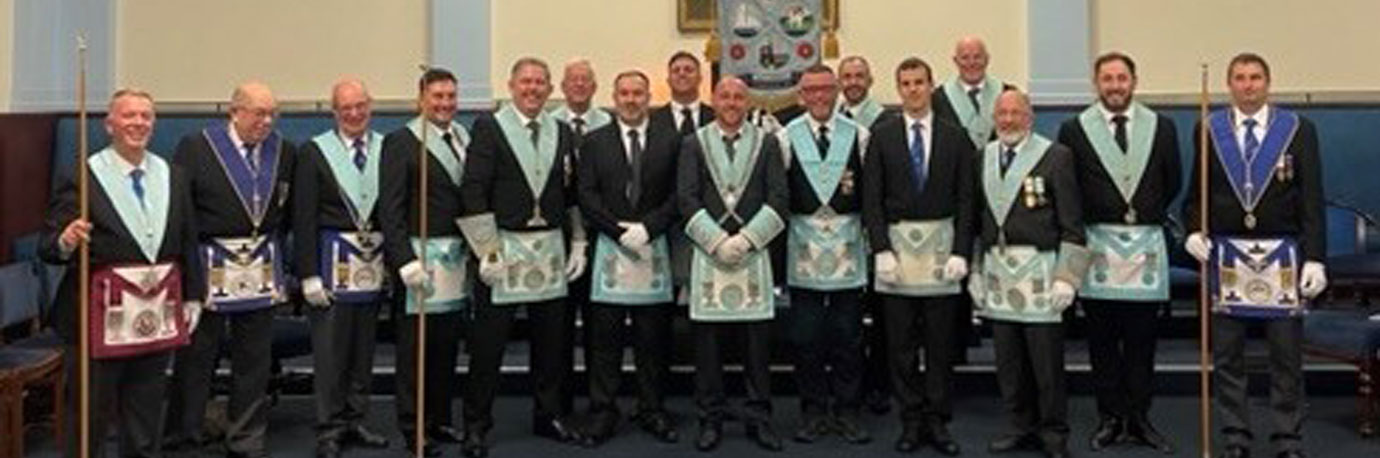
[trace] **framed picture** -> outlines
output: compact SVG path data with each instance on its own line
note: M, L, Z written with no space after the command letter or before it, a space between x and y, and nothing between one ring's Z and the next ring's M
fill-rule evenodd
M677 0L677 22L678 30L682 33L708 33L715 25L717 9L717 2L713 0ZM822 0L824 21L822 25L824 30L828 30L832 27L837 29L839 22L839 0Z

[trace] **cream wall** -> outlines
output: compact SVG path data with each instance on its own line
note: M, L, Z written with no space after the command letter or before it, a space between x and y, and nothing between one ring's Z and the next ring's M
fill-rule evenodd
M427 37L427 0L341 0L319 1L247 0L222 1L152 0L124 0L119 3L117 22L116 82L121 85L136 85L151 90L161 102L226 100L234 84L250 77L261 79L273 87L280 101L327 100L330 84L341 74L355 74L364 79L377 99L413 97L418 64L426 61Z
M640 67L653 76L654 104L666 100L669 94L664 82L666 58L677 49L685 49L702 57L706 35L681 35L676 28L676 0L575 0L556 2L545 0L501 0L493 3L493 47L491 69L495 97L506 98L506 82L511 62L524 55L540 56L552 64L559 79L559 65L576 56L588 57L595 66L602 86L597 102L608 105L610 77L623 68ZM956 2L901 0L841 0L841 28L838 33L842 54L860 53L869 57L876 75L875 95L888 103L897 100L890 74L895 64L905 56L918 55L929 61L941 78L953 73L950 58L955 40L966 34L983 35L993 56L991 71L1005 80L1025 81L1025 0L972 0ZM958 20L964 11L984 11L982 18Z
M1250 51L1260 54L1270 62L1272 71L1272 90L1278 92L1311 91L1372 91L1380 89L1380 60L1375 57L1376 37L1375 21L1380 17L1380 2L1373 0L1312 0L1305 2L1285 0L1161 0L1149 1L1093 0L1094 50L1123 50L1137 59L1140 91L1148 93L1196 93L1200 86L1200 62L1209 63L1209 87L1213 92L1224 90L1226 64L1237 52ZM1236 19L1244 15L1250 20Z
M9 111L12 86L11 81L13 70L12 62L13 46L13 19L14 7L13 0L0 0L0 113Z

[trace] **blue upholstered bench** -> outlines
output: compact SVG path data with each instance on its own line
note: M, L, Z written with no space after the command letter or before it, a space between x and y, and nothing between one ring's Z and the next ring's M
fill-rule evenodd
M1380 321L1367 319L1374 311L1354 310L1314 310L1305 316L1304 323L1305 350L1311 354L1344 361L1356 365L1358 369L1358 393L1360 405L1358 430L1363 437L1372 437L1376 432L1377 414L1380 414Z

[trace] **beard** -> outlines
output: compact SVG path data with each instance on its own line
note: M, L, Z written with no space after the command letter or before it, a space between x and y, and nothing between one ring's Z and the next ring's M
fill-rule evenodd
M1110 111L1119 113L1125 111L1130 105L1132 98L1130 93L1114 93L1106 95L1100 96L1099 99L1103 106Z
M1022 141L1029 134L1028 130L1022 129L1015 129L1003 131L999 130L997 135L1000 143L1005 146L1014 146Z

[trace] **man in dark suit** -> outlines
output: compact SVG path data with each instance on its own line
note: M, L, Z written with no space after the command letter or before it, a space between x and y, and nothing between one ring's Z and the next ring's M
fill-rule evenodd
M189 346L178 351L174 364L167 415L168 434L174 447L199 444L213 375L227 331L233 383L227 413L226 449L230 458L267 456L266 441L268 400L267 393L271 361L273 307L286 301L283 242L288 229L290 190L296 159L295 147L273 129L278 107L269 87L256 81L237 86L231 97L228 124L216 124L182 138L173 161L189 172L208 287L206 313Z
M671 92L671 100L665 105L650 111L650 122L658 124L669 125L682 136L693 134L699 128L710 123L715 117L714 108L703 103L699 100L702 71L700 61L695 55L685 51L677 51L668 59L666 80Z
M459 443L463 436L453 425L454 374L464 322L462 310L468 298L466 265L468 253L454 220L461 215L460 184L470 139L467 129L453 119L456 109L456 80L452 72L433 67L422 74L418 84L418 104L421 114L383 139L378 218L383 233L386 264L402 283L394 291L393 315L397 326L398 340L396 350L398 376L395 384L397 420L409 450L415 451L417 428L423 428L425 442ZM417 345L425 345L425 392L418 394ZM420 202L427 203L427 243L424 248L419 237L421 229ZM423 192L420 187L422 165L419 150L425 146L427 189ZM425 342L418 342L418 317L424 310L427 329ZM423 396L424 411L423 425L416 425L416 396ZM439 454L439 449L422 443L422 452L429 457Z
M873 289L880 297L892 386L899 404L903 430L894 448L908 453L927 443L943 454L955 455L961 450L946 427L952 416L952 362L957 343L953 337L953 323L960 310L961 282L967 273L974 225L973 187L975 155L961 127L941 120L930 109L933 88L929 64L916 56L904 60L896 69L897 90L904 104L900 115L881 118L875 125L864 160L863 215L877 270ZM926 372L922 379L917 366L922 337Z
M89 306L96 312L90 324L89 411L89 456L105 456L104 447L112 424L119 428L120 457L160 457L160 409L166 390L164 374L175 348L185 344L200 315L205 288L196 256L197 237L189 186L185 172L146 150L155 123L154 102L147 92L123 88L112 95L105 123L112 144L85 159L91 170L86 184L90 198L89 220L80 220L77 179L65 174L56 186L41 236L40 254L46 263L71 265L81 244L88 245L92 292ZM65 456L80 457L78 394L80 376L78 268L68 268L58 288L54 317L56 329L63 342L63 361L67 385ZM141 299L181 289L180 304ZM119 303L100 299L111 295L125 296ZM114 270L121 267L125 276Z
M997 99L995 115L998 140L988 144L981 159L979 195L981 261L970 289L979 313L992 322L999 389L1012 422L1011 431L989 443L989 451L996 453L1023 448L1041 449L1048 458L1068 458L1067 393L1065 379L1062 314L1073 302L1088 265L1081 205L1073 153L1066 147L1031 132L1032 113L1028 98L1017 90L1007 90Z
M1090 440L1092 450L1100 450L1116 442L1131 441L1172 454L1173 446L1149 423L1148 414L1151 401L1158 316L1169 304L1168 255L1164 227L1168 221L1167 210L1182 183L1178 143L1173 121L1132 100L1137 79L1134 61L1127 55L1115 52L1102 55L1094 63L1094 84L1100 100L1061 126L1057 141L1073 150L1076 160L1092 266L1080 294L1087 319L1089 347L1100 422Z
M987 73L990 56L982 39L974 36L961 38L956 44L952 59L959 73L935 89L933 104L935 115L942 120L961 126L967 131L975 149L982 149L994 136L993 114L996 99L999 94L1015 87L998 80Z
M568 359L568 333L573 332L568 323L567 282L578 278L585 269L587 244L574 190L574 133L542 109L552 90L547 63L527 56L513 64L508 85L513 101L490 113L481 114L474 124L474 140L466 165L460 192L465 216L459 222L479 261L480 282L475 289L474 321L470 332L471 378L466 389L464 411L466 435L463 451L469 457L486 456L489 448L486 437L493 424L492 405L497 390L503 353L514 323L517 308L525 307L530 325L530 349L535 403L532 422L534 434L562 442L577 442L582 440L560 398L567 371L561 367Z
M1269 424L1274 428L1269 437L1280 458L1304 458L1301 436L1306 404L1302 368L1302 308L1325 289L1327 282L1324 261L1327 252L1321 162L1316 129L1310 120L1269 102L1270 66L1261 56L1245 52L1231 59L1226 80L1232 96L1231 107L1214 112L1200 129L1209 129L1208 159L1195 161L1194 177L1200 177L1199 163L1208 163L1207 209L1199 208L1201 189L1191 187L1186 216L1191 233L1184 245L1190 254L1209 265L1217 276L1219 288L1214 294L1213 334L1215 377L1213 402L1220 415L1225 446L1220 457L1249 458L1252 436L1247 403L1247 376L1244 349L1249 327L1263 327L1268 344L1271 383ZM1243 269L1229 270L1229 263L1263 250L1261 243L1277 244L1264 259L1245 260L1269 265L1267 272L1290 270L1296 274L1282 281L1279 274L1255 275ZM1201 227L1200 211L1208 211L1209 229ZM1291 266L1278 263L1280 258L1293 260ZM1274 164L1263 168L1252 164Z
M632 322L632 345L636 363L637 423L660 442L676 442L679 436L664 406L664 388L672 343L671 315L674 311L667 235L677 220L674 195L677 154L680 137L669 125L648 123L649 79L641 71L623 71L614 80L615 121L591 133L585 142L579 165L578 185L582 213L597 234L592 274L592 297L586 320L588 340L586 344L591 418L585 443L596 446L613 436L620 416L616 401L620 385L626 319Z
M383 234L379 232L374 210L378 197L380 160L383 136L370 129L371 99L362 81L343 78L332 87L332 104L336 125L303 145L295 176L293 231L297 247L294 251L295 272L302 280L303 297L311 307L306 312L311 323L314 367L313 382L317 407L317 458L339 458L343 442L375 448L387 447L387 439L363 426L368 411L378 315L384 292Z

